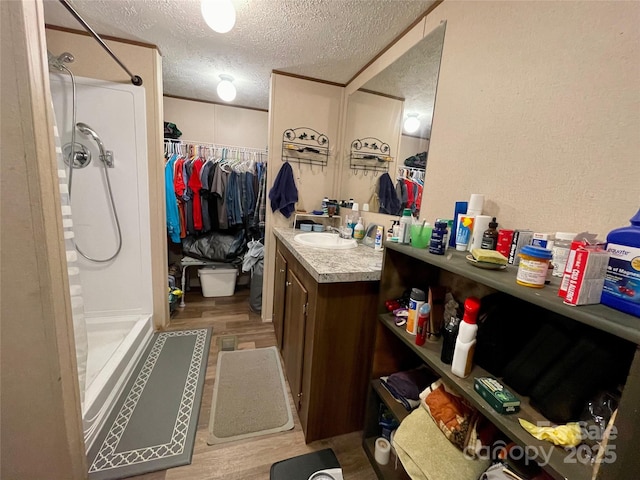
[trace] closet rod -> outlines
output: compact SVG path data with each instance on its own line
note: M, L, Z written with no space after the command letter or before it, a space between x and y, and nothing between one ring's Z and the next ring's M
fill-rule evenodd
M113 52L109 47L102 39L69 3L67 0L58 0L71 14L94 38L107 52L129 76L133 85L140 86L144 83L141 77L132 73Z

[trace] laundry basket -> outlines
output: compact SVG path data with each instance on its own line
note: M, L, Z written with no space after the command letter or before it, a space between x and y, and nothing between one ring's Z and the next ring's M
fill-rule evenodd
M235 290L237 275L237 271L235 267L229 266L217 266L198 269L198 274L204 297L217 297L232 296Z

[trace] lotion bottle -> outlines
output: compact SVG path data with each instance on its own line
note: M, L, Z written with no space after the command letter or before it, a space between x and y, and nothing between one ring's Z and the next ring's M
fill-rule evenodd
M462 378L466 377L470 374L473 364L473 358L476 342L476 338L478 327L476 322L478 313L480 306L480 300L474 297L470 297L466 299L464 306L465 311L463 320L460 324L453 357L452 366L452 373Z

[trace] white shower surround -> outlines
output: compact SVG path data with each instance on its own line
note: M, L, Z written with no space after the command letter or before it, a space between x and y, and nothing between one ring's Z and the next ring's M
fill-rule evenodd
M86 365L78 365L79 371L86 370L86 386L83 413L86 449L90 447L124 385L129 374L150 338L152 331L152 306L149 197L148 192L148 165L146 133L145 93L144 88L76 76L77 96L76 122L84 122L94 129L103 141L106 150L112 150L115 167L108 170L123 237L122 250L115 259L107 263L90 262L78 254L79 275L83 293L89 352ZM109 200L104 172L97 145L93 140L76 131L76 140L91 150L92 163L84 169L74 169L72 184L72 218L76 244L88 255L97 258L106 258L112 255L117 247L116 227ZM68 74L51 73L51 88L57 124L62 146L71 141L72 88Z

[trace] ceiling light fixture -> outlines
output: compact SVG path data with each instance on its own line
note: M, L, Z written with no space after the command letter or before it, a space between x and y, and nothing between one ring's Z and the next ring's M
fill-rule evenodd
M235 24L236 18L236 12L231 0L201 0L201 10L204 20L211 29L219 33L226 33L230 31Z
M233 77L224 74L219 76L221 80L217 87L217 94L223 101L230 102L234 100L236 96L236 89L233 83Z
M404 122L404 130L408 133L415 133L420 127L420 122L417 114L411 114L409 115L408 115Z

